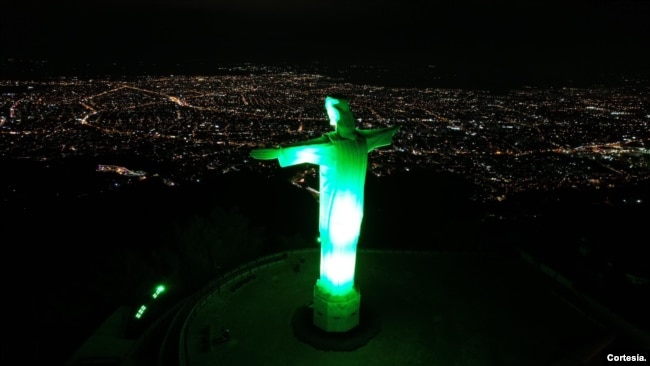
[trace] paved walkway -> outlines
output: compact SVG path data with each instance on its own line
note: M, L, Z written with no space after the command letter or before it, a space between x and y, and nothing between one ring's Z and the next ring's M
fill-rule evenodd
M187 366L218 365L230 366L237 365L338 365L447 365L517 365L548 365L571 354L574 350L603 332L604 328L557 293L549 279L519 259L477 254L426 254L358 253L357 280L364 305L372 306L381 318L381 329L378 335L364 346L352 352L334 352L320 351L296 339L292 334L291 319L295 309L311 302L312 289L318 274L319 252L304 253L305 263L296 271L300 254L291 255L287 261L263 269L255 273L255 277L235 290L226 290L211 297L189 321L186 336ZM223 326L231 330L230 340L219 343Z

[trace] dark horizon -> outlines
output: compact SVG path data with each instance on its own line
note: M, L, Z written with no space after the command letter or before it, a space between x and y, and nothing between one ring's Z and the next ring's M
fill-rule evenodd
M581 62L565 61L518 56L519 63L511 64L503 62L506 55L478 64L472 60L471 50L465 50L463 54L457 54L455 60L447 60L431 64L423 60L406 62L391 60L358 60L346 63L329 60L307 60L290 62L279 60L238 61L234 60L224 61L208 59L162 60L149 59L137 60L93 60L75 64L65 60L54 58L45 59L15 58L0 60L0 73L5 80L43 80L63 78L96 79L116 79L142 77L246 75L252 73L258 74L282 69L300 73L317 74L354 83L387 87L472 89L487 90L497 93L504 93L523 88L556 88L569 87L573 88L645 86L650 85L650 70L643 65L640 56L638 64L628 64L623 67L615 61L605 65L592 64L588 67ZM512 63L513 58L507 60Z

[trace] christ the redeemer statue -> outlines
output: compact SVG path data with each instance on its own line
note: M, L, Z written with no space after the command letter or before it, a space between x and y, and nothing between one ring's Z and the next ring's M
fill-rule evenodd
M365 179L367 171L368 153L374 149L392 144L393 135L397 132L398 126L379 129L363 130L355 128L355 121L347 99L329 96L325 100L325 107L331 124L337 129L314 139L281 147L252 150L250 156L256 159L266 160L277 159L281 167L307 163L319 165L320 204L319 225L321 249L320 276L314 288L314 324L327 332L345 332L357 326L359 322L360 295L354 283L357 245L363 216Z

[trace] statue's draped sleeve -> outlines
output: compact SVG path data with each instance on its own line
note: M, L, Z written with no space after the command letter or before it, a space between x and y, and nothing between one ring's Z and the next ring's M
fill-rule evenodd
M366 141L368 152L380 147L387 146L392 144L392 139L394 135L397 131L399 127L397 126L394 126L385 128L370 130L363 130L357 129L357 133L364 137Z
M279 165L283 167L306 163L309 163L318 165L329 164L335 156L333 149L335 149L326 137L320 137L315 139L307 141L301 144L295 144L286 146L281 148L281 152L278 158Z

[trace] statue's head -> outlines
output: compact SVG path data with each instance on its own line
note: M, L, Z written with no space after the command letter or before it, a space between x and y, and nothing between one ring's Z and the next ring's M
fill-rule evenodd
M337 131L341 137L348 138L354 138L355 134L355 124L354 117L350 109L349 102L345 97L335 96L327 96L325 102L325 107L330 121L330 125L335 126Z

